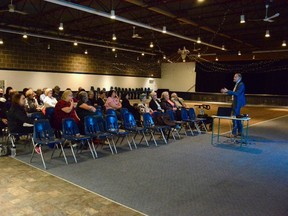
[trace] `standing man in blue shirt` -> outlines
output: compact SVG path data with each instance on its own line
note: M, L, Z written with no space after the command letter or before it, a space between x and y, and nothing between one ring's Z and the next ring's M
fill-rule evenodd
M233 91L226 88L221 89L222 94L223 93L227 93L228 95L232 95L232 115L236 116L239 115L240 115L240 111L242 107L246 105L245 92L245 86L243 82L242 81L242 75L239 73L235 73L233 80L235 83L235 85ZM242 134L243 128L242 122L240 121L233 120L233 128L232 133L234 137L235 137ZM238 131L238 135L237 133Z

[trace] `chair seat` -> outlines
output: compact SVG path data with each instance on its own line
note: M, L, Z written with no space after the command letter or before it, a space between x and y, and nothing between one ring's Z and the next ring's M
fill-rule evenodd
M37 139L35 140L34 138L34 141L35 143L43 145L52 144L62 143L64 140L62 139L43 139L39 140L41 139Z
M72 136L74 135L70 136L66 136L68 135L64 136L64 138L68 140L81 141L86 140L91 138L88 136L81 135L77 136Z

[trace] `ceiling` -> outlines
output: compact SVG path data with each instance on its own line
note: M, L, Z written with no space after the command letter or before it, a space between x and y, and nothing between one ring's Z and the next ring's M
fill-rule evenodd
M167 31L186 37L186 40L167 34L136 26L135 32L143 38L132 38L133 30L133 25L108 18L62 6L41 0L13 0L16 10L24 11L28 15L23 15L6 11L0 13L0 29L6 29L55 37L126 48L149 52L161 56L166 55L168 59L179 60L178 48L186 47L194 56L201 52L201 58L215 60L215 55L221 60L243 60L252 59L253 54L257 58L267 59L288 58L288 48L281 46L283 39L288 43L288 0L256 0L252 1L214 0L205 0L201 2L197 0L73 0L65 1L95 9L102 12L110 13L111 9L115 10L116 16L161 29L166 25ZM264 22L265 12L265 3L269 4L268 17L280 12L280 16L275 18L273 22ZM220 47L225 46L225 51L193 42L188 39L196 40L199 36L203 42ZM0 38L11 40L21 36L4 33L0 31ZM11 0L0 0L0 10L6 10ZM240 24L240 14L245 14L246 23ZM266 29L270 31L271 38L264 38ZM58 31L60 21L64 26L64 31ZM117 41L112 41L112 34L117 35ZM151 41L154 45L153 49L149 47ZM242 55L238 57L237 52L241 51Z

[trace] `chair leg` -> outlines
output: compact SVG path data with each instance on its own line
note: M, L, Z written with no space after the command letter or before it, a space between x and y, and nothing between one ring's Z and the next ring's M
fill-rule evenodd
M135 149L137 149L137 146L135 142L134 136L130 136L132 137L132 141L134 145Z
M91 142L90 144L89 140L87 140L87 143L90 151L92 155L93 159L95 159L94 153L92 147L91 146Z
M76 164L78 162L75 154L74 149L72 145L72 144L71 142L70 147L71 151L74 158Z
M194 133L190 125L190 122L187 123L187 124L192 136L194 136Z
M114 139L110 139L112 140L112 142L115 152L116 155L118 153L115 142L114 143ZM117 141L119 139L118 137ZM117 143L117 142L116 141L116 143Z
M144 137L147 147L148 145L149 147L149 144L144 131L143 130L142 135L143 135L141 140L141 142Z
M129 147L132 152L132 148L127 134L126 136L125 136ZM123 138L124 140L124 137Z
M111 144L108 138L107 139L107 140L111 153L114 154L114 152L112 148ZM114 147L115 147L114 141L113 140ZM112 141L113 139L114 138L111 139Z
M46 165L43 154L42 149L42 147L43 146L39 145L40 154L44 168L47 169Z
M91 141L92 148L94 152L96 158L98 158L98 155L94 144L92 140L91 139L92 143Z
M168 143L166 139L165 135L162 129L160 129L161 134L166 145Z
M63 147L62 143L58 144L60 145L61 151L63 154L64 159L67 165L68 165L68 161Z
M153 139L155 146L158 146L156 141L155 138L155 137L152 131L150 132L151 134L151 139L149 140Z
M194 124L196 129L199 135L200 133L201 135L201 131L199 127L198 122L194 121Z

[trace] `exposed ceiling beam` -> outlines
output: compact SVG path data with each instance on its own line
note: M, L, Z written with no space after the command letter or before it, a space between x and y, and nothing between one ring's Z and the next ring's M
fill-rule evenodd
M191 25L200 29L207 32L215 34L222 37L230 39L237 42L237 43L241 43L246 45L250 47L254 47L254 46L248 43L242 41L238 39L232 37L228 35L221 33L218 32L206 26L202 26L199 24L189 19L181 17L179 17L176 15L170 12L156 7L152 7L142 1L138 0L125 0L125 1L138 6L145 8L149 10L165 16L176 20L183 23Z
M92 8L77 4L74 3L61 0L44 0L44 1L52 3L77 10L104 17L110 19L110 13L108 13L96 10ZM157 32L162 33L162 29L157 28L138 22L121 17L116 15L115 20L129 24L135 26L148 29ZM197 39L192 38L168 31L164 34L174 37L175 37L195 43L197 43ZM201 44L210 47L220 50L223 50L222 47L208 43L202 41Z
M92 46L96 47L113 49L114 48L117 50L125 51L129 52L142 54L143 53L149 55L155 56L157 54L149 52L146 51L136 50L125 48L109 45L105 45L88 42L71 39L62 38L51 36L41 34L37 34L33 33L25 32L26 35L29 36L37 38L41 38L51 40L63 42L67 42L74 43L76 40L78 44L84 44L82 45ZM0 28L0 32L13 34L22 35L25 33L22 31L17 31L8 29L4 29Z

